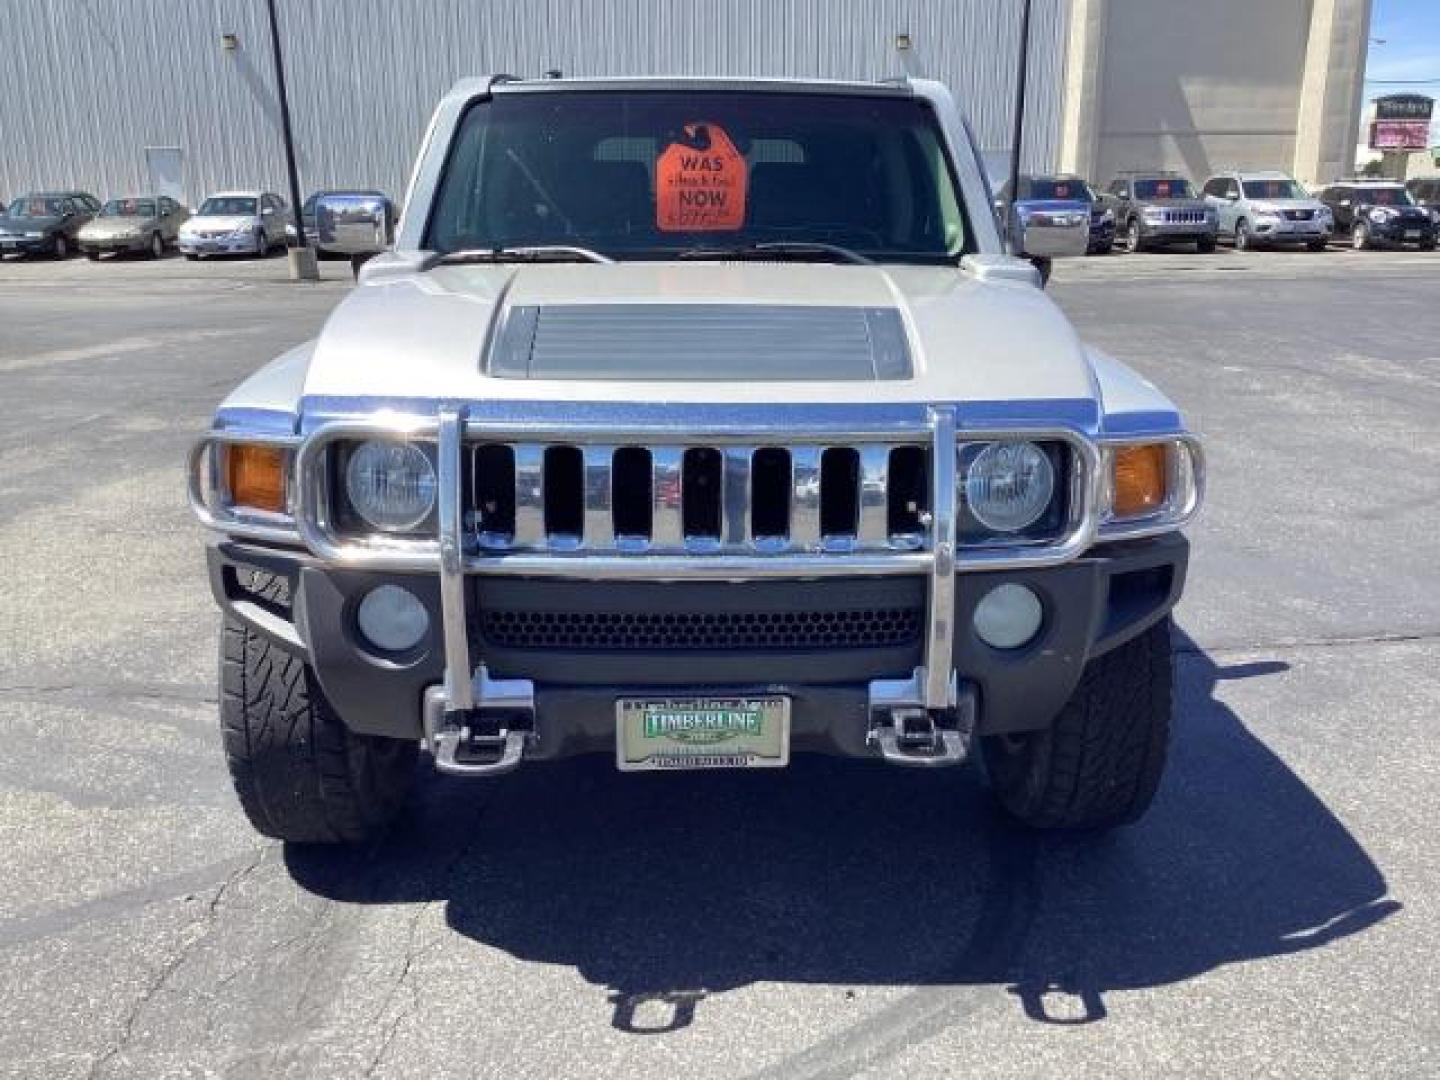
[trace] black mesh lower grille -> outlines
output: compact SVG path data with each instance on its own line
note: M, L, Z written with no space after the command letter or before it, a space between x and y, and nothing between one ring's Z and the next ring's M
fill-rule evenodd
M583 612L490 609L481 613L481 631L487 643L496 648L595 651L651 650L829 649L894 647L915 644L922 634L924 610L918 607L889 607L848 610L795 610L760 612L649 613Z

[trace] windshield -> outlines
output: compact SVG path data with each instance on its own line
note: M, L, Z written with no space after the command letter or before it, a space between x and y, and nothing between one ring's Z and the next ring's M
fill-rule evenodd
M121 199L106 202L99 213L101 217L156 217L156 205L153 200Z
M64 212L62 199L50 197L22 197L14 200L10 205L7 212L8 216L15 218L41 218L61 216Z
M1246 197L1250 199L1290 199L1299 200L1307 199L1311 197L1300 184L1290 179L1268 179L1260 180L1244 181L1242 185Z
M1189 181L1183 178L1167 177L1161 178L1138 179L1134 181L1134 193L1136 198L1141 200L1160 199L1192 199L1196 197Z
M247 197L213 197L206 200L199 209L199 216L254 216L256 212L256 199Z
M729 249L767 243L819 243L843 246L868 257L896 261L949 261L966 249L967 230L936 118L927 106L910 98L853 95L706 91L502 94L469 109L456 136L424 243L439 252L534 245L579 245L616 258L668 258L691 249Z
M1415 205L1409 192L1402 187L1386 187L1364 188L1357 190L1357 201L1366 204L1388 206L1392 205L1403 206Z
M1094 196L1088 186L1082 181L1070 178L1021 178L1019 190L1021 200L1064 200L1094 202Z

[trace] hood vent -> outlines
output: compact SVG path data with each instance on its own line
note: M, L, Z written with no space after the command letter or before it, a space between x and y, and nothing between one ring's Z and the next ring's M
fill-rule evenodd
M510 307L494 337L486 372L496 378L606 380L888 381L911 378L912 362L899 312L894 308L679 303L579 304Z

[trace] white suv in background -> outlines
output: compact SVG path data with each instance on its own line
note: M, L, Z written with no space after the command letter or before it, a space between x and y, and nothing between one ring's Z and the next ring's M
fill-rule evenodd
M1305 244L1312 251L1325 250L1334 228L1334 220L1330 210L1287 174L1279 171L1228 171L1212 177L1205 183L1202 194L1218 216L1219 236L1231 239L1238 251L1261 246Z
M278 194L260 191L233 191L213 194L204 201L196 213L181 228L178 239L178 248L189 259L214 254L247 254L262 256L286 243L286 204Z

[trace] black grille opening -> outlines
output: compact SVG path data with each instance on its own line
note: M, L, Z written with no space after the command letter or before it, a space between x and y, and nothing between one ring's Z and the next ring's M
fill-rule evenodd
M858 529L859 489L859 452L853 448L828 448L821 455L821 490L820 528L822 536L836 536L855 535Z
M924 614L922 607L863 607L852 610L803 610L708 612L629 612L484 609L481 616L483 637L492 648L594 651L658 650L849 649L900 647L917 642L923 630Z
M506 537L513 536L515 529L515 466L513 450L509 447L498 443L478 446L473 457L473 483L476 530L482 533Z
M713 448L692 448L685 452L682 463L682 509L683 532L686 537L705 537L719 539L721 532L721 520L723 461L721 453Z
M617 536L648 537L652 534L652 516L653 510L651 453L642 447L621 447L615 451L612 466L612 498L614 531Z
M579 448L568 446L552 446L545 449L543 466L544 486L544 524L547 535L583 536L584 492L583 454Z
M928 509L929 482L925 449L918 447L897 447L890 454L887 493L887 528L890 535L915 535L924 532L923 519Z
M756 450L752 457L751 470L751 535L755 537L784 537L789 535L790 501L792 487L790 454L788 450L776 447L764 447Z

